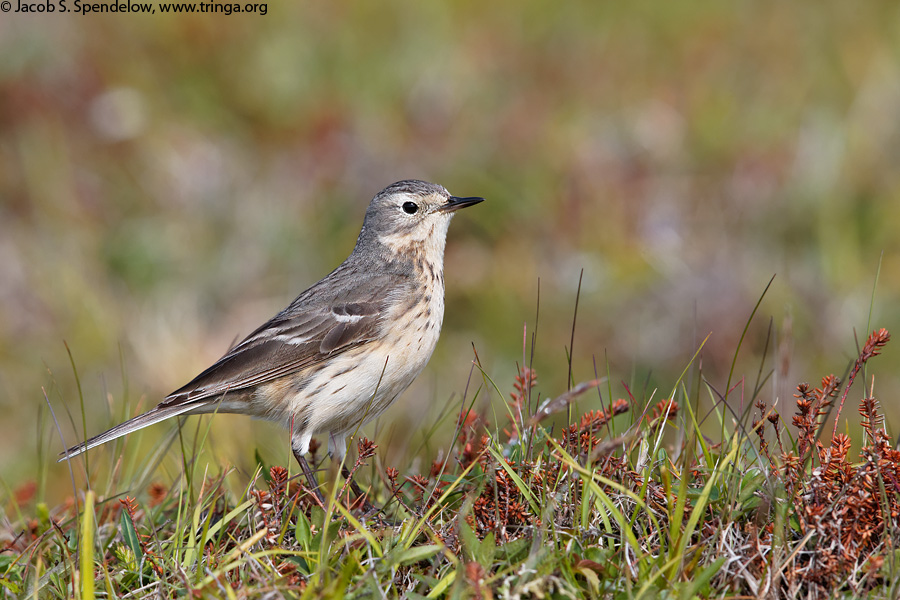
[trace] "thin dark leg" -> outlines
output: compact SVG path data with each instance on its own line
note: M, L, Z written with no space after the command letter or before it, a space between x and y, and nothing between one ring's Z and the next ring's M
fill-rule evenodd
M365 508L367 509L374 508L368 501L367 495L352 478L352 475L346 465L342 465L342 476L348 483L354 495L359 498L366 498L365 503Z
M320 485L308 463L303 455L299 454L295 450L293 453L303 472L307 481L309 488L316 496L323 507L325 506L325 499L320 490Z
M342 475L349 484L351 490L356 497L363 499L361 509L364 516L369 516L377 513L381 513L378 517L383 523L392 527L401 524L389 518L384 514L384 507L378 507L369 502L367 494L353 480L347 467L343 464L342 469Z

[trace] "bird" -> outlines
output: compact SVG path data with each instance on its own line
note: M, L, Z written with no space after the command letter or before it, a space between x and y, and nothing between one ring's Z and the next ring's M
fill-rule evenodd
M327 434L331 459L343 463L347 437L362 425L382 414L422 371L434 351L441 332L444 310L443 259L449 222L458 210L485 201L482 197L454 197L441 185L411 179L395 182L376 194L369 204L353 252L334 271L300 294L285 308L242 340L204 371L149 410L60 453L60 461L70 459L90 449L172 417L212 413L235 413L280 422L290 429L292 452L312 489L318 486L305 458L314 435Z

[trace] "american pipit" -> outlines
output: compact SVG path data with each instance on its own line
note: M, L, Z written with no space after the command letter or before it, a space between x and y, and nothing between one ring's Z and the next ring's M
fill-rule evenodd
M404 180L388 186L371 200L354 251L337 269L297 297L289 306L256 330L207 369L150 410L61 453L61 460L173 416L219 412L244 414L282 422L290 428L293 453L314 487L314 478L304 458L314 434L328 433L330 455L343 459L346 437L362 424L380 415L419 375L434 350L441 329L444 310L443 258L448 225L456 210L484 201L480 197L452 197L444 187L417 180Z

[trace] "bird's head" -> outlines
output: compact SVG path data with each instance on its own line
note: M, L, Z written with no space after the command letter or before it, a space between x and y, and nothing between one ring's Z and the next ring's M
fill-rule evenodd
M423 248L427 254L438 251L442 257L449 222L457 210L484 201L479 197L454 197L442 186L418 180L403 180L387 187L374 197L367 210L359 243L373 239L395 252L402 252L410 248Z

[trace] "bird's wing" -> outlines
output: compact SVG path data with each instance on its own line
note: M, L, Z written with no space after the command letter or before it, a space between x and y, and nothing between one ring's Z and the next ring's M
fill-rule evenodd
M245 390L296 372L353 348L362 346L378 338L383 316L393 300L409 292L409 282L396 275L374 275L360 271L346 273L354 267L345 263L322 281L303 293L283 311L262 326L186 385L168 396L154 408L61 453L61 460L74 457L87 450L173 416L188 413L209 402L214 402L227 392Z
M391 289L398 287L376 277L365 289L342 290L332 288L328 298L317 298L316 290L328 289L330 286L317 286L305 292L286 309L262 326L187 384L166 397L159 407L175 406L218 397L225 393L252 388L296 372L353 348L361 346L377 338Z

